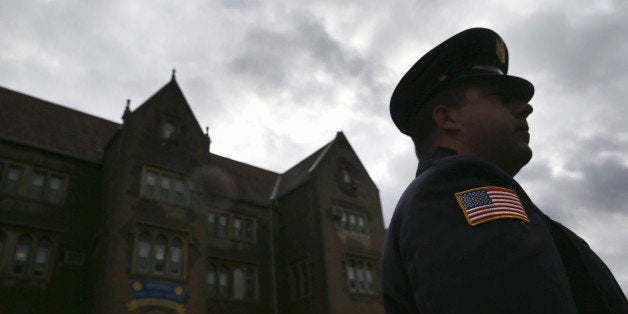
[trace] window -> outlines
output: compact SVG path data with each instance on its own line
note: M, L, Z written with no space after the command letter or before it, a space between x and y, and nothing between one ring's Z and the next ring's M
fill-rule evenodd
M37 248L35 254L33 265L32 275L36 277L43 277L46 275L48 266L50 262L51 246L51 242L47 238L43 238L38 241Z
M139 273L150 274L163 275L171 277L182 277L184 270L183 266L185 261L184 238L181 234L164 231L148 230L140 230L137 240L135 250L135 271Z
M6 269L7 273L11 275L39 280L46 279L49 275L52 262L54 244L52 235L41 234L41 232L26 232L23 230L10 230L3 228L0 231L0 265L4 264L1 269Z
M157 173L151 171L147 171L145 172L144 185L144 195L151 198L155 198L156 196Z
M12 275L21 276L26 276L38 279L47 278L51 264L53 244L49 236L37 236L27 233L17 234L17 240L13 249L11 264L9 270ZM7 235L0 231L0 254L7 241Z
M255 273L253 269L249 268L246 272L245 284L246 292L245 296L247 300L252 300L257 298L255 296L256 292L256 278Z
M173 203L184 206L186 197L186 185L183 179L174 174L156 170L154 169L145 169L143 173L143 183L142 193L145 197Z
M155 241L153 253L154 253L153 260L154 261L153 268L153 273L160 274L164 274L166 266L166 249L167 241L166 237L161 234L158 234Z
M216 214L212 212L209 212L207 215L208 228L208 232L210 236L212 236L216 235L216 229L217 231L216 224Z
M233 219L233 235L234 239L241 240L242 238L242 219L237 217Z
M216 236L222 238L230 238L234 240L239 241L254 243L256 240L255 232L256 228L256 223L255 219L232 214L233 213L224 213L208 212L207 216L208 226L208 232L210 236Z
M22 179L23 169L21 166L10 165L7 170L3 181L2 190L4 193L13 194L17 194L19 190L20 184Z
M356 220L355 215L351 214L349 216L349 231L354 232L356 232Z
M358 291L360 292L364 292L365 290L365 279L363 265L360 261L358 264L357 262L357 269L356 271L357 275Z
M174 179L174 202L178 204L184 204L185 200L185 186L183 181L179 179Z
M358 216L357 221L358 228L357 226L357 232L364 234L366 233L365 223L364 218L363 216Z
M347 275L349 286L349 290L351 291L355 291L357 290L355 274L355 263L352 261L350 261L347 267Z
M350 292L354 292L362 294L375 294L374 280L373 267L371 262L366 262L366 261L350 259L346 264L346 271L348 288Z
M151 244L150 236L146 233L141 233L138 239L137 267L138 272L149 272L149 267Z
M215 266L210 264L208 268L207 282L208 288L208 297L215 297L217 292L216 287L216 276L217 278L216 272L216 268Z
M162 126L162 130L161 135L162 139L172 139L174 134L176 130L176 128L174 124L170 122L164 122Z
M170 253L170 274L178 277L181 273L182 265L182 247L183 245L181 239L175 237L172 242Z
M374 294L374 288L373 275L372 270L370 265L367 265L366 269L365 270L366 274L366 278L367 292L370 294Z
M210 263L208 267L208 273L207 278L208 290L207 295L209 298L228 299L240 301L256 301L257 268L253 266L240 264L231 265L215 263Z
M254 229L255 228L253 219L245 219L244 222L244 240L248 242L255 242Z
M349 233L360 234L368 235L368 228L366 214L356 211L346 209L339 206L334 206L334 213L335 217L339 217L340 219L339 225L341 230Z
M17 244L15 248L12 269L12 273L18 275L24 275L28 272L29 257L33 241L31 235L23 235L19 237Z
M308 261L301 261L296 263L295 263L289 268L290 286L291 296L293 300L297 300L306 297L311 296L312 292L312 288L311 265Z
M228 283L228 273L227 268L223 266L218 268L218 273L219 285L218 296L222 298L227 298L229 294Z
M170 192L171 186L170 187L171 179L169 176L165 175L161 175L160 182L160 191L159 196L160 194L160 199L165 200L169 200L170 196Z
M233 272L233 298L237 300L241 300L244 299L244 275L243 271L239 268L236 268Z
M49 177L48 184L48 188L45 195L45 200L52 203L61 203L63 184L63 178L61 177L53 175Z
M8 164L5 165L0 163L0 180L1 182L0 189L1 193L20 195L37 200L42 200L49 203L58 204L63 201L65 177L42 169L33 169L33 167ZM4 173L1 171L5 169Z
M38 171L33 171L31 175L28 196L32 198L39 199L41 199L43 195L44 187L44 183L46 176L46 174L42 172Z
M218 236L221 237L226 238L228 235L228 216L225 214L220 214L218 218L219 218L218 231Z

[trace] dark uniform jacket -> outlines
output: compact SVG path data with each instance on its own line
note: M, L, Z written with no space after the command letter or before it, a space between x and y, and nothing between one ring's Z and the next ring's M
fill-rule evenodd
M386 236L382 262L382 287L386 313L628 313L628 301L608 268L580 237L542 213L513 178L499 168L476 157L456 155L455 151L440 148L428 158L421 159L416 178L402 195L392 219Z

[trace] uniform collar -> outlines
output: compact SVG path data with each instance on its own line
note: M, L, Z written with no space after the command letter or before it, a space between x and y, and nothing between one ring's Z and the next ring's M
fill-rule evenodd
M457 155L457 151L449 148L441 147L436 147L433 151L419 158L419 163L417 171L415 176L419 176L423 172L435 164L436 161L444 157L452 156Z

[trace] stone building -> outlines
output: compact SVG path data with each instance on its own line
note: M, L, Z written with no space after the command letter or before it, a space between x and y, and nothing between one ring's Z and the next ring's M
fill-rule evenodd
M342 132L324 146L284 173L276 173L214 154L210 150L211 138L199 125L173 75L169 82L136 109L125 108L122 125L0 87L0 301L0 313L383 313L379 280L379 260L385 232L378 190Z

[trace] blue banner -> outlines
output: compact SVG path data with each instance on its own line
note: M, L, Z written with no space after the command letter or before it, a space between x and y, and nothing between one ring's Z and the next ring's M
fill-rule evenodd
M184 302L185 296L185 285L166 281L144 280L130 280L132 296L132 300L147 299L158 299L172 301L180 304Z

